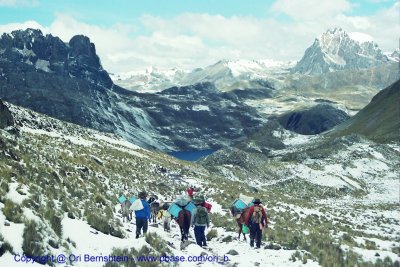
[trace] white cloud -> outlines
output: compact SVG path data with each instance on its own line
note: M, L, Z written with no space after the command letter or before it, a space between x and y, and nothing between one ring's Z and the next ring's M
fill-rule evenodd
M45 27L42 26L42 25L35 21L26 21L22 23L12 23L1 25L0 26L0 33L5 33L3 32L9 33L14 30L19 29L23 29L30 28L39 29L43 32L45 31Z
M115 24L111 26L101 26L84 23L71 16L64 14L57 14L54 21L46 28L34 21L29 21L19 24L0 25L0 32L9 32L13 29L30 28L39 28L45 33L51 33L67 43L73 35L80 34L88 36L95 45L105 69L111 72L120 72L140 69L144 69L151 65L161 68L176 68L191 69L212 64L221 59L256 59L299 60L303 55L305 49L311 45L316 37L325 32L328 28L341 27L348 32L360 32L368 34L375 40L384 51L392 51L398 47L398 37L394 33L400 32L400 27L398 21L398 2L389 9L382 10L373 16L365 17L349 16L342 13L349 8L346 1L338 0L338 8L326 3L317 11L313 11L313 17L322 12L330 14L317 19L304 18L295 14L297 20L282 22L272 16L264 19L238 16L226 17L218 15L186 13L169 19L148 15L141 16L139 23L135 25L125 24ZM274 7L276 12L284 12L291 14L291 9L285 5L287 0L278 0ZM312 0L306 0L305 4L312 4ZM299 6L299 13L302 13Z
M278 0L272 5L272 10L276 12L281 12L296 20L311 20L320 19L326 17L333 17L346 11L350 10L351 4L346 0L323 1L319 0L304 0L300 1L286 0Z

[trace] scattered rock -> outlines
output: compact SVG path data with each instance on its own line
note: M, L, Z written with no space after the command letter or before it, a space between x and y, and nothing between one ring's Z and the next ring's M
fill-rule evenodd
M239 254L236 250L232 249L228 251L227 254L230 255L239 255Z
M54 240L52 239L51 238L48 242L50 246L56 249L60 248L59 247L58 243Z
M184 250L186 248L191 244L195 244L194 242L186 240L187 241L181 242L180 246L180 250Z
M208 254L207 253L203 251L203 252L200 253L200 256L207 256Z
M380 257L380 254L378 252L374 255L377 257Z
M279 250L283 248L281 246L276 244L271 243L267 245L263 248L266 249Z
M233 241L233 237L229 235L229 236L224 237L222 240L222 242L226 242L229 243Z
M258 193L258 189L255 187L251 186L250 188L251 192L256 193Z
M103 165L104 165L103 161L99 159L99 158L92 155L91 156L92 160L96 162L98 164L102 166Z
M260 263L259 262L255 262L254 265L256 266L260 266Z
M4 224L4 226L10 226L10 223L7 221L5 221Z
M176 249L175 245L171 242L169 241L167 241L168 246L172 247L172 248Z

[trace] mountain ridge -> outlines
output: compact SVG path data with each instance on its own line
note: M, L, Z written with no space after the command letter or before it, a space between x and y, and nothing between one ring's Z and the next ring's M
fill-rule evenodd
M315 39L314 43L308 48L306 50L302 58L291 71L310 75L320 74L339 70L368 68L389 62L389 58L382 53L377 44L371 41L361 42L356 41L349 36L345 31L340 28L335 28L332 30L328 30L319 37Z

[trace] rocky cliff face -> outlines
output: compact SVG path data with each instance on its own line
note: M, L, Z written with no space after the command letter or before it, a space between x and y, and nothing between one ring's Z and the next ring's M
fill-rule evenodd
M5 128L9 126L13 126L14 124L14 119L10 111L6 105L0 100L0 129Z
M144 147L166 150L184 150L214 148L231 144L245 137L247 133L254 131L260 126L261 120L256 111L240 101L244 96L233 93L221 93L208 83L197 84L184 87L176 87L159 94L142 94L128 91L113 84L106 71L102 68L93 43L86 36L74 36L68 43L63 43L59 38L48 35L44 36L40 31L30 29L3 35L0 40L0 97L9 102L73 123L103 131L116 133L128 140Z
M43 35L40 30L28 29L24 31L14 31L10 34L3 34L0 39L0 51L1 59L7 61L24 63L30 65L36 69L55 74L70 77L82 78L87 80L94 84L102 85L107 88L112 87L112 82L106 71L102 68L99 57L97 56L94 44L90 42L89 38L81 35L75 36L71 39L69 43L65 43L60 39L51 35Z
M301 110L288 113L283 115L279 117L279 122L285 129L293 131L300 134L309 135L313 135L321 133L328 130L350 118L345 112L334 107L328 104L319 104L309 109Z
M369 68L390 62L389 61L388 57L383 54L376 43L370 41L364 42L360 42L352 39L344 30L335 28L335 29L327 31L314 41L313 45L306 50L304 56L292 70L292 72L314 75L340 70L357 69Z

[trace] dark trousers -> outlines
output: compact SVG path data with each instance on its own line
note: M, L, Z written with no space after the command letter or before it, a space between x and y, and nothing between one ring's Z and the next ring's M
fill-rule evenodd
M201 226L195 225L194 227L194 231L196 242L200 247L208 245L206 243L205 230L206 226Z
M164 221L163 226L164 224L164 231L165 231L169 232L170 230L170 221L168 220L169 221Z
M262 231L260 228L259 224L255 223L251 223L249 224L250 236L250 246L253 247L254 245L254 240L256 243L257 248L260 248L261 245Z
M143 227L143 234L147 233L148 225L148 220L145 218L136 218L136 234L137 236L141 234L141 230Z

